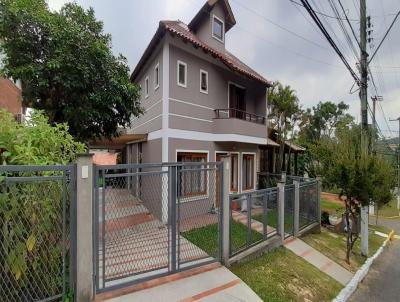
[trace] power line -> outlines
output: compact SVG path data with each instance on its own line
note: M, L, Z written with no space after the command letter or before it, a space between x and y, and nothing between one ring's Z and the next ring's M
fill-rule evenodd
M342 4L341 0L338 0L340 6L342 10L346 20L352 32L353 36L357 43L360 48L360 42L358 40L357 35L356 35L352 25L351 24L348 17Z
M376 54L379 49L389 33L397 19L400 14L400 9L399 11L394 18L391 24L387 30L384 36L378 46L375 50L375 51L371 57L368 62L368 64L372 61Z
M320 11L315 11L315 13L328 18L334 19L338 19L338 17L336 16L331 16L327 14L323 13ZM305 7L304 5L300 3L293 0L288 0L291 2L295 4L300 6ZM354 19L352 20L350 21L359 21ZM346 19L341 19L344 20ZM339 18L340 20L340 17Z
M243 9L244 9L252 13L260 18L277 27L311 44L318 47L323 49L330 50L330 49L324 46L304 37L291 30L284 27L254 10L244 5L238 1L237 0L233 0L231 1L235 3Z
M317 15L310 5L307 0L301 0L302 4L320 29L328 41L334 49L335 51L341 59L347 68L358 85L360 85L360 80L357 75L353 70L337 46L335 42L334 42Z

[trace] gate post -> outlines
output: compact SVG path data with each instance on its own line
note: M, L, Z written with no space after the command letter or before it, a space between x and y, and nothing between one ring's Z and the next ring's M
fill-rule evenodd
M226 156L223 156L222 159L223 164L222 169L222 175L220 175L222 185L221 190L222 196L221 200L222 210L222 260L225 265L229 266L230 242L230 205L229 194L230 186L229 188L230 166L230 155Z
M300 203L300 181L298 180L294 180L293 182L295 189L294 208L294 236L297 237L299 233L299 229Z
M285 221L284 209L285 205L285 182L278 182L277 187L278 185L278 228L277 232L281 237L282 241L284 240L285 236L285 229L284 225Z
M93 233L92 222L93 182L93 154L79 154L77 160L77 183L76 190L77 188L76 215L76 253L77 257L76 262L76 302L82 302L91 301L93 298L93 252L92 247Z
M168 169L169 173L168 174L168 182L169 202L168 211L167 215L171 232L170 243L170 268L171 272L176 272L177 268L177 260L177 248L177 233L178 225L179 221L177 221L177 207L179 207L179 202L177 194L177 186L178 188L177 179L177 166L169 166Z

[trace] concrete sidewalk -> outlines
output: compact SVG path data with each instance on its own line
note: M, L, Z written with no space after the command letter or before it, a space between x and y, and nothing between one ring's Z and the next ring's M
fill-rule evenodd
M221 302L237 301L258 302L262 301L247 285L225 267L218 267L218 268L185 278L170 282L157 286L107 300L107 302L149 301L156 302L172 302L179 301L183 302L198 301Z
M350 281L353 276L353 274L341 266L310 246L303 241L297 238L291 240L284 244L284 246L308 262L316 267L320 270L333 278L343 285L345 285Z

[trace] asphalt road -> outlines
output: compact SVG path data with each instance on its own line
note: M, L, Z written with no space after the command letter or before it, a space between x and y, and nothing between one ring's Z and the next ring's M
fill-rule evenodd
M390 242L379 257L373 263L368 274L349 301L354 302L400 302L400 239L395 239L394 241ZM379 218L379 223L395 230L396 234L400 234L400 220L392 220Z

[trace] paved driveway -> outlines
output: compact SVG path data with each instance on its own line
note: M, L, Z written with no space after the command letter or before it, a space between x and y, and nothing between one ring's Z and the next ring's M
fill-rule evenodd
M360 285L349 301L354 302L396 302L400 301L400 240L396 239L387 246L379 257L373 263L368 274L364 280ZM400 220L387 219L379 218L380 224L384 225L395 230L398 235L400 232Z

